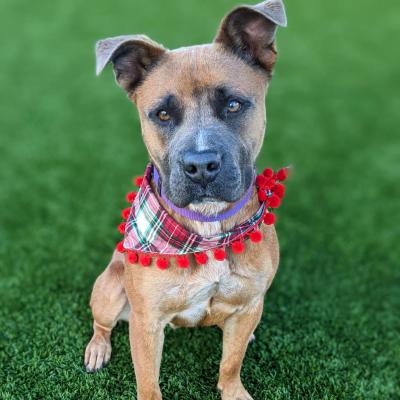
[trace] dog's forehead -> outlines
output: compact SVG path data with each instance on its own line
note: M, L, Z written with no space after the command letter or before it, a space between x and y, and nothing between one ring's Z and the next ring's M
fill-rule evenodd
M203 88L224 87L231 88L240 93L251 96L263 95L267 79L262 70L251 66L241 59L218 44L210 44L178 48L167 52L163 60L149 73L147 78L138 89L137 94L138 105L149 106L156 99L168 94L173 94L183 99L190 99Z

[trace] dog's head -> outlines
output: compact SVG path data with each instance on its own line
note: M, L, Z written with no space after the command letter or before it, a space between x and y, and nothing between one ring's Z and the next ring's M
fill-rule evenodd
M96 46L97 70L98 75L108 63L112 62L117 83L126 91L139 110L143 137L151 159L159 170L166 195L175 204L181 207L209 201L232 202L237 201L251 183L255 160L262 146L266 123L265 102L266 91L276 59L275 35L277 26L286 26L286 18L282 0L269 0L254 6L242 6L235 9L224 18L213 44L181 48L170 51L143 35L122 36L99 41Z

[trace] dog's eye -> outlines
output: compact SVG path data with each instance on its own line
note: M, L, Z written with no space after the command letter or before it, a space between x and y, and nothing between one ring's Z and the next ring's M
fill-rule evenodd
M231 100L228 102L227 111L230 113L234 113L238 112L241 108L241 103L237 100Z
M164 122L168 121L172 118L171 117L166 110L161 110L157 112L157 116L159 119L160 120Z

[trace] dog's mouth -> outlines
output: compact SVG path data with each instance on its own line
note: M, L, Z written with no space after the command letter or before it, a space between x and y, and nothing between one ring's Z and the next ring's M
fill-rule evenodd
M227 175L222 175L213 182L204 187L193 183L186 179L177 179L173 173L163 186L164 195L176 206L182 208L191 206L214 205L223 204L226 206L239 200L243 195L250 185L252 180L252 172L248 173L238 171L238 173Z
M224 190L212 193L208 191L203 192L197 188L190 188L186 186L173 191L169 191L165 194L171 202L175 205L182 208L190 206L216 205L222 203L226 204L233 203L238 200L242 191L235 190L229 191Z
M207 195L203 195L205 196L199 196L199 198L195 199L190 203L193 205L205 204L212 203L220 203L221 201L222 200L215 197L211 197Z

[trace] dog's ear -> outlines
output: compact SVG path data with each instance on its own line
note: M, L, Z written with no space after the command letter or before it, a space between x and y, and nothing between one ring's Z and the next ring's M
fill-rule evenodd
M153 41L144 35L131 35L127 36L120 36L101 40L96 43L96 74L99 75L109 62L112 62L117 83L130 94L132 93L137 86L144 78L146 74L160 59L165 54L166 50L163 46Z
M276 60L275 34L278 26L286 27L287 23L285 9L282 0L268 0L253 6L241 6L233 10L223 19L214 42L221 43L228 49L243 58L248 62L262 67L269 73L271 72Z

